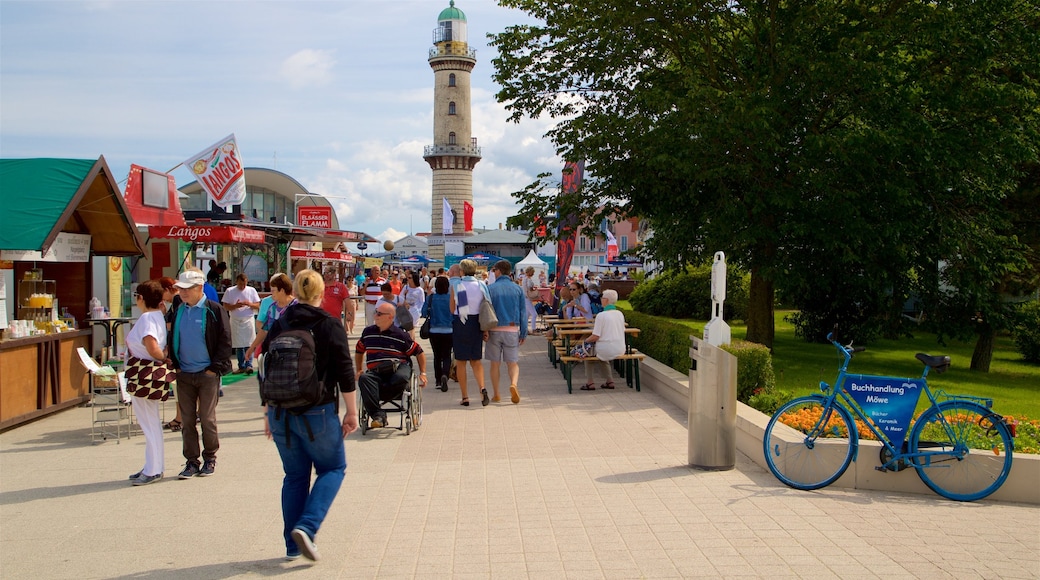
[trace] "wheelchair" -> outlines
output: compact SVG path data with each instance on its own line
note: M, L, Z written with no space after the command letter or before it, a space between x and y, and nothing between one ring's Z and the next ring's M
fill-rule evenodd
M398 426L386 425L385 427L405 431L405 435L409 435L413 431L417 431L422 423L422 390L414 362L411 366L412 371L408 384L402 392L399 398L380 401L380 410L386 413L389 420L391 413L399 414L400 420ZM359 426L363 436L370 430L370 417L363 401L360 388L357 393L359 414Z

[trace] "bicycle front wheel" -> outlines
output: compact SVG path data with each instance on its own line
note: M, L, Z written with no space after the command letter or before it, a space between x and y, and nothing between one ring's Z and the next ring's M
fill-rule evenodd
M909 447L918 475L925 484L939 495L958 501L974 501L992 494L1004 483L1011 469L1013 450L1013 442L1006 424L988 409L973 402L953 400L929 409L919 418L911 433Z
M810 490L822 488L834 482L846 471L852 459L858 440L855 424L848 412L841 406L828 407L825 398L811 396L794 399L782 406L771 418L765 430L763 441L765 460L770 470L781 482L795 489Z

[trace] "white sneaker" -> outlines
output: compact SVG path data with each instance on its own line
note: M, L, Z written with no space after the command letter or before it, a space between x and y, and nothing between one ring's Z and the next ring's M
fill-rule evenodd
M315 562L319 561L321 557L316 546L308 534L303 530L299 528L294 528L291 533L291 536L299 548L302 554L307 558Z

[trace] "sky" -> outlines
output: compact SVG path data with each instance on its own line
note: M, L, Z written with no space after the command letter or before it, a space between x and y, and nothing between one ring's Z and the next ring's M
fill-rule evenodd
M122 188L132 163L164 172L234 132L245 166L275 169L293 177L311 192L327 196L336 209L342 229L362 231L383 240L431 230L432 174L422 156L424 146L433 144L433 73L427 61L438 16L449 0L87 1L0 1L0 158L48 157L94 159L103 155ZM474 227L496 228L518 210L512 194L534 181L540 172L562 172L562 162L544 135L554 121L530 118L515 124L494 97L499 88L492 80L495 49L488 47L486 35L532 20L523 13L500 7L492 0L457 0L455 5L467 15L469 45L477 50L477 64L472 75L473 132L483 153L474 173ZM179 188L195 180L182 166L172 171Z

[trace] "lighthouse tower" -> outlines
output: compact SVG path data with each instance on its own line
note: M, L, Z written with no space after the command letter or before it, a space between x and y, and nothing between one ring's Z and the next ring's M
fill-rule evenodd
M454 0L450 0L450 5L439 14L437 27L433 32L433 46L429 52L428 62L434 72L434 144L424 148L424 158L432 169L432 195L431 234L429 240L429 257L436 261L443 261L446 246L450 255L454 254L453 248L461 249L461 241L474 233L465 227L464 207L473 203L472 177L474 168L481 158L481 153L471 129L471 100L470 77L476 62L476 52L469 47L467 40L467 22L464 13L455 6ZM445 223L445 199L450 207L449 222Z

